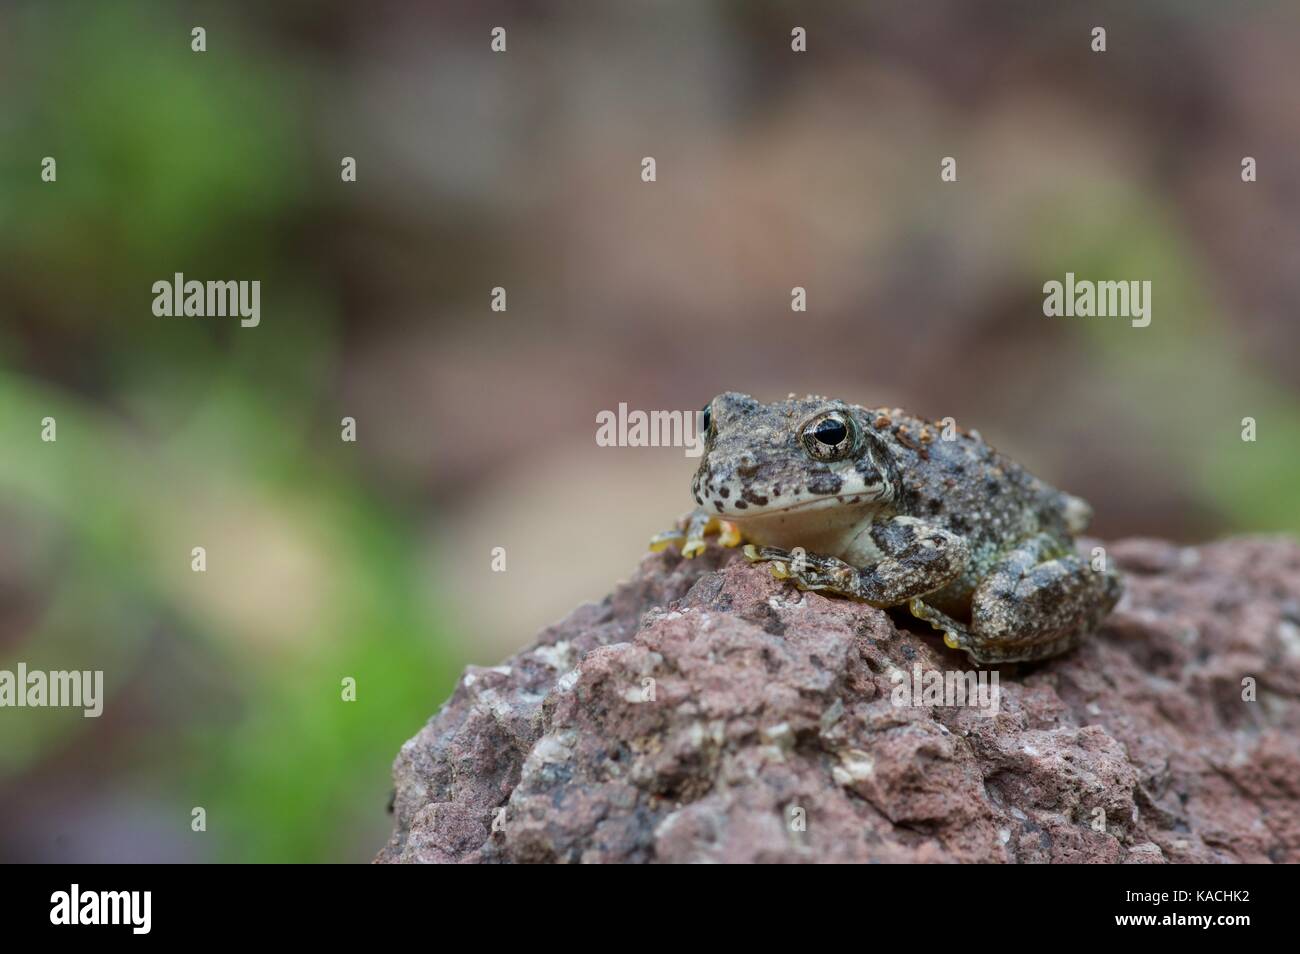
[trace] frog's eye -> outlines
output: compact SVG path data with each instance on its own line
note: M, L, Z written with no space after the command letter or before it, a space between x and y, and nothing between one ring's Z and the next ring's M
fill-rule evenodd
M702 408L702 425L703 431L706 435L710 432L712 423L711 406L711 402Z
M816 416L803 427L802 436L803 444L810 455L815 459L821 461L836 461L849 456L853 451L856 441L854 426L850 417L838 411L832 411Z

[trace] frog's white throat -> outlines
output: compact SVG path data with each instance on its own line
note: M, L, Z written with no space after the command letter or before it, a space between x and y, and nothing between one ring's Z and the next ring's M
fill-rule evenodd
M863 494L829 495L803 501L783 507L767 507L747 513L739 512L722 515L723 519L734 522L741 530L746 540L756 544L790 549L799 546L814 552L837 555L850 547L884 504L882 500L866 499ZM856 496L858 501L850 503Z

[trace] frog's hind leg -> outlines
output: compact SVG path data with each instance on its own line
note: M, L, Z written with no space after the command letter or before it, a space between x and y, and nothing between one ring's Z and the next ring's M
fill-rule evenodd
M963 651L977 665L997 665L1043 659L1064 653L1075 646L1084 631L1075 631L1054 641L999 645L987 642L972 631L969 625L956 620L927 603L921 598L914 598L908 602L908 609L914 617L925 621L944 634L944 643L948 648Z
M978 664L1044 659L1066 652L1097 627L1118 601L1123 586L1114 571L1096 571L1079 555L1071 551L1063 552L1060 543L1043 534L1012 550L975 589L971 599L971 621L967 633L958 635L959 646Z

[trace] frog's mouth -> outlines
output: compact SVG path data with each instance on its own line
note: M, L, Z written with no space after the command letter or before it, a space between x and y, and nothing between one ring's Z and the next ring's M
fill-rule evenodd
M865 508L879 502L880 498L867 492L860 492L818 496L784 504L774 503L737 510L733 504L724 515L728 519L735 521L773 517L836 508Z

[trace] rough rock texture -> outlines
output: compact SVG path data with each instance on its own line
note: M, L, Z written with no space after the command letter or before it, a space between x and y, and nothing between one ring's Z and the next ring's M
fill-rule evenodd
M422 862L953 861L1010 862L1300 862L1300 547L1288 540L1250 538L1187 549L1144 539L1112 544L1108 555L1127 573L1128 593L1097 637L1065 658L998 669L999 706L899 705L895 697L915 670L970 671L970 664L912 621L843 599L802 592L716 547L694 562L669 553L646 557L635 576L599 605L584 605L500 667L469 669L448 701L396 759L396 832L377 860ZM1246 679L1255 680L1256 700L1242 699Z

